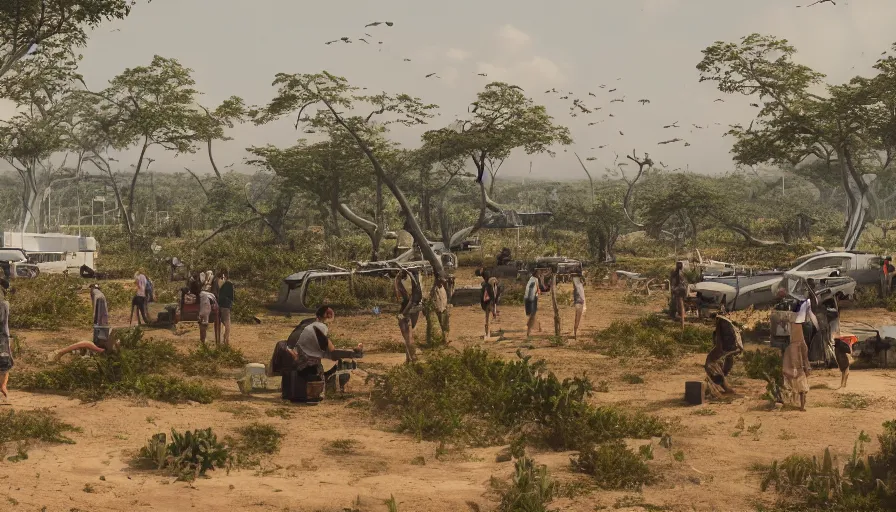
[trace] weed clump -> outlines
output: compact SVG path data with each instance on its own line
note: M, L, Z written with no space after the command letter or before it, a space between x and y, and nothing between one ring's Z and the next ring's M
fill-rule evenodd
M187 431L182 434L172 429L171 433L172 439L168 444L166 434L160 433L152 436L145 446L141 448L137 456L137 463L152 464L159 470L166 469L181 480L191 481L200 476L205 476L207 471L219 468L230 468L231 462L231 449L225 444L219 441L210 428L202 430Z
M546 466L537 466L531 458L525 456L516 460L514 473L511 480L510 485L501 490L501 499L497 511L502 512L548 512L548 504L552 502L557 492L557 486L548 474Z
M860 433L850 457L841 470L829 449L825 449L821 459L800 455L792 455L780 462L775 461L765 473L761 483L761 491L774 487L779 496L778 505L779 510L806 511L820 510L841 512L852 511L875 512L896 509L896 495L893 491L896 487L896 420L883 423L884 430L878 437L880 447L878 453L866 454L865 445L872 440L864 432Z
M599 487L609 490L640 490L642 486L654 482L655 478L646 463L643 456L635 453L620 441L614 441L595 446L588 447L570 459L573 470L592 476Z
M698 352L711 350L712 344L712 329L703 326L687 325L683 330L676 324L664 320L657 314L630 321L616 321L606 329L595 334L593 340L594 345L598 350L605 351L610 357L630 357L647 356L668 360L677 358L688 352Z
M350 455L356 453L359 444L356 440L350 439L337 439L326 443L323 448L324 452L330 455L334 455L338 456L345 455Z
M641 438L662 435L666 425L657 418L641 414L631 415L611 406L594 407L585 400L595 391L589 379L577 377L561 381L547 369L544 361L532 362L530 357L518 353L519 359L509 362L498 359L481 349L466 349L461 353L438 354L423 362L391 368L387 374L376 379L373 393L374 405L380 412L391 415L399 421L398 429L412 433L422 439L455 439L482 446L502 443L510 433L521 434L533 442L556 450L579 449L593 443L627 437Z
M134 395L156 400L172 402L189 401L209 403L222 394L218 387L198 381L193 381L165 374L179 362L178 352L169 341L142 340L142 331L138 328L113 331L113 335L121 342L120 352L62 362L49 368L33 371L20 372L15 382L20 387L26 389L71 393L85 401L96 401L111 395Z
M211 348L207 345L200 345L198 349L190 351L188 355L180 360L180 365L185 374L189 376L202 376L215 377L220 376L222 367L231 368L236 368L244 366L248 361L242 352L238 349L225 345L215 348Z
M240 427L236 430L240 437L240 439L234 443L236 450L247 455L253 455L264 454L271 455L279 452L283 435L277 428L271 425L255 422L248 425Z
M48 409L38 409L34 410L8 410L0 412L0 445L11 442L30 441L34 440L38 441L56 443L75 444L72 440L65 435L68 432L79 432L79 429L58 419L54 413Z

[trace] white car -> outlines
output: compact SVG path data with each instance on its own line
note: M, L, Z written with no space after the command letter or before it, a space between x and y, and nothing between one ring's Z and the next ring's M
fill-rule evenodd
M706 309L723 309L729 311L742 310L751 306L756 307L769 306L777 300L776 295L781 287L787 288L789 283L784 280L797 278L813 279L823 286L830 288L834 295L841 299L854 296L857 282L852 278L839 276L836 268L825 268L814 270L763 273L751 276L740 276L710 279L691 286L697 294L698 307Z

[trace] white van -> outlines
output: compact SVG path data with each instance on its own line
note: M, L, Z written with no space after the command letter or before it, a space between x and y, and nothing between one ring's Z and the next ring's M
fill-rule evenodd
M29 263L37 266L40 272L57 273L68 271L77 273L83 264L95 270L95 257L97 250L96 238L54 233L31 233L3 232L2 248L15 248L23 250Z

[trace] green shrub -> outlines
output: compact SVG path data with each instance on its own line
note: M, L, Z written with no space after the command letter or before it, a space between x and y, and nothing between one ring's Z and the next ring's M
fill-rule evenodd
M324 452L330 455L339 456L355 454L359 444L358 441L351 439L338 439L336 440L330 441L325 444L322 449Z
M225 444L218 441L211 428L201 430L187 431L182 434L172 429L171 433L172 437L171 443L167 443L167 437L163 432L152 436L145 446L140 450L137 457L138 462L151 463L155 465L158 470L165 469L178 476L178 480L192 480L200 476L205 476L206 472L218 468L229 468L231 461L230 448Z
M61 362L48 368L18 373L14 383L21 388L39 390L72 393L84 400L99 400L111 395L134 395L162 401L177 402L188 400L203 403L209 403L221 395L221 390L213 385L197 381L191 381L167 374L181 359L173 345L168 341L142 340L142 330L138 328L113 331L113 335L122 344L119 352Z
M65 327L75 326L84 327L91 325L92 309L86 294L82 293L82 281L78 278L66 275L42 274L34 279L19 279L14 282L15 293L8 295L11 308L9 323L10 327L16 329L46 329L55 330Z
M64 435L68 432L79 432L79 429L67 423L60 421L52 411L48 409L20 410L8 409L0 412L0 445L11 442L28 441L34 440L55 443L75 444L72 440Z
M212 347L200 344L196 350L190 350L189 354L179 360L179 364L186 375L193 376L204 376L215 377L221 375L221 367L230 368L236 368L243 367L248 361L240 350L229 346Z
M110 311L115 310L130 310L132 299L135 291L133 286L125 286L124 284L116 282L104 282L100 284L103 293L107 300L107 305Z
M591 443L626 437L648 437L662 434L665 426L659 419L641 414L633 415L625 413L612 406L595 407L586 402L594 388L589 380L577 377L561 381L552 373L547 371L544 361L532 363L528 356L509 362L501 360L480 349L466 349L461 353L444 353L435 355L424 362L394 367L374 384L374 402L379 411L391 415L399 421L400 430L414 433L418 438L435 439L453 438L479 445L498 444L511 432L522 431L535 442L559 450L580 448Z
M745 351L742 356L744 371L749 378L767 381L767 385L765 398L771 400L775 400L780 397L780 391L783 386L782 359L780 350L772 349L763 349L759 350Z
M845 512L850 511L874 512L896 509L896 495L893 491L896 486L896 420L883 423L884 430L878 437L880 447L877 453L866 455L865 446L871 439L865 433L861 432L849 459L841 471L828 447L824 452L820 462L815 456L791 455L781 462L775 461L765 474L761 482L761 490L765 491L773 487L779 495L778 510L809 510Z
M636 454L621 441L614 441L595 446L589 446L571 458L571 463L574 470L583 473L591 475L600 488L610 490L640 490L642 486L654 482L655 478L641 455Z
M283 435L277 428L272 425L255 422L248 425L240 427L236 430L241 437L235 444L235 449L244 454L249 455L265 454L272 455L279 452Z
M650 356L660 359L672 359L677 358L688 352L702 352L710 350L712 346L712 329L702 326L688 325L682 330L679 324L665 320L656 314L631 321L615 321L607 329L595 333L593 340L597 349L605 352L612 357L637 357Z
M514 472L510 484L501 494L501 500L497 510L501 512L548 512L547 505L552 502L557 492L557 486L548 474L546 466L536 466L535 461L528 457L524 457L516 460Z

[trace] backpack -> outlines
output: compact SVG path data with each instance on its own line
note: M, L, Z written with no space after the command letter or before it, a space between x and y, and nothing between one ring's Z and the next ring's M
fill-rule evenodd
M147 276L146 280L145 291L147 302L154 302L154 287L152 282Z

